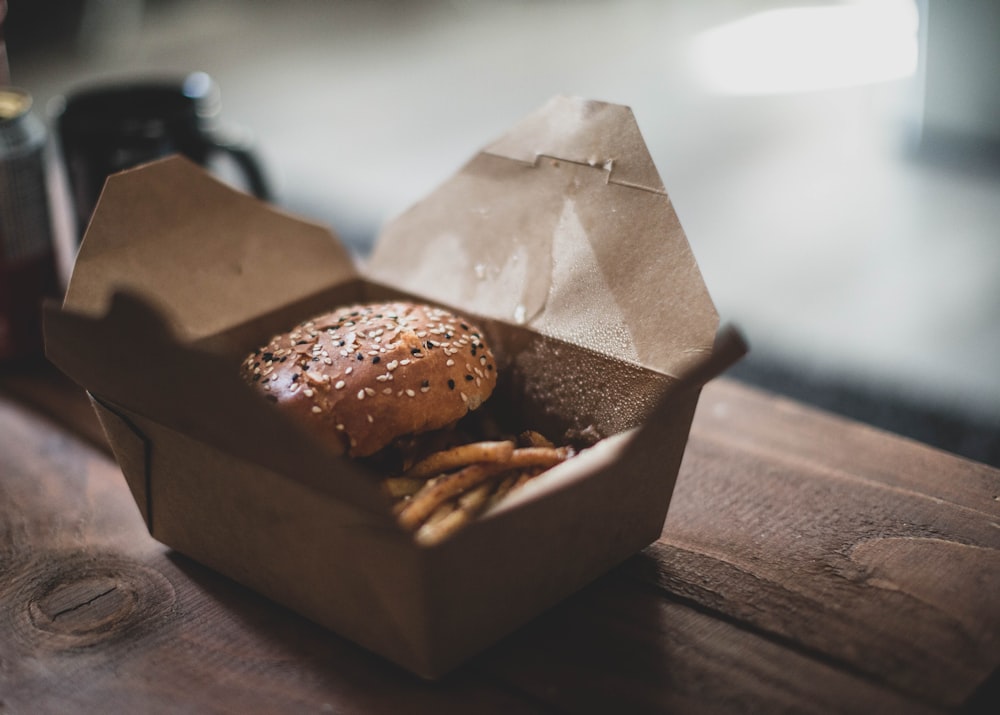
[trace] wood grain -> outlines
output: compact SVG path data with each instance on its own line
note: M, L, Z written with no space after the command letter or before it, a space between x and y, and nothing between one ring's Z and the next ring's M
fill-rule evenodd
M904 692L951 708L963 704L1000 663L1000 472L841 419L782 401L761 420L761 393L723 381L701 404L662 539L629 565L634 575L707 609Z
M722 380L706 388L662 539L439 683L423 682L156 543L149 537L116 464L88 441L80 440L22 403L0 395L0 635L0 712L520 712L948 712L965 706L998 665L1000 629L997 503L1000 473ZM83 395L54 389L45 398L55 411ZM976 705L991 709L996 699L988 693ZM82 411L63 423L94 418Z

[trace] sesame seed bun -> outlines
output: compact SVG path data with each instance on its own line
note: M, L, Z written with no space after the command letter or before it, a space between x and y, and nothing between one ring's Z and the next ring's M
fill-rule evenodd
M440 308L404 302L349 305L307 320L286 333L274 336L267 345L254 351L242 362L242 375L251 386L340 453L356 457L371 455L392 443L395 438L447 427L478 406L491 395L497 380L495 359L477 326Z

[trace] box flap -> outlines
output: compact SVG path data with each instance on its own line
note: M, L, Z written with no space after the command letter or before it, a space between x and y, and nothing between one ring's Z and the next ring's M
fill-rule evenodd
M485 148L485 153L533 164L542 156L600 168L608 173L607 182L632 186L664 194L665 188L630 109L624 106L570 97L557 96L542 108L515 125L508 133Z
M106 312L112 293L125 290L160 308L173 331L184 341L208 336L357 277L351 257L328 229L282 214L258 200L223 184L186 158L175 156L110 176L80 248L64 302L67 309L96 316Z
M628 107L559 96L481 152L438 189L388 225L380 235L367 269L372 279L475 314L517 324L668 375L676 375L711 348L719 320L685 236Z
M155 421L248 462L255 463L325 493L369 510L389 528L398 529L376 482L361 466L340 457L313 439L246 386L230 358L178 341L163 315L136 296L117 292L111 296L109 309L106 315L94 317L48 304L45 308L46 354L53 363L103 401Z

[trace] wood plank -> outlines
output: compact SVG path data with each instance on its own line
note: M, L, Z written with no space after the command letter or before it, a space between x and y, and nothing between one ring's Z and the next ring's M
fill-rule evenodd
M15 636L0 643L0 690L8 707L43 712L104 709L277 711L330 705L335 711L540 712L623 702L638 710L701 704L707 712L735 712L751 704L807 712L819 706L823 711L929 711L908 699L793 648L668 599L646 587L629 587L620 572L609 576L439 684L424 683L153 542L146 533L119 471L107 458L8 402L0 400L0 433L3 437L0 486L0 629Z
M695 438L702 434L726 439L729 445L751 451L765 451L766 455L788 461L800 460L810 464L822 464L831 469L929 495L1000 518L1000 491L997 484L998 470L983 464L955 456L912 440L725 379L719 379L705 387L692 429Z
M874 431L806 409L793 408L794 417L772 414L791 410L787 405L770 406L742 388L724 387L698 408L715 412L710 419L698 415L661 540L627 565L625 571L711 613L903 693L948 707L961 706L1000 665L1000 525L994 516L993 495L1000 493L1000 472L940 453L924 454L921 468L905 456L914 445L879 433L884 455L861 449L832 456L829 445L807 437L824 429L831 440L856 445L871 439ZM937 478L949 499L928 493ZM907 465L906 474L893 475L892 463ZM764 431L759 424L780 425L782 430Z
M104 455L0 397L0 635L0 709L12 712L51 713L80 712L278 712L301 711L416 713L514 712L543 713L552 709L472 673L461 673L441 684L426 683L157 544L148 535L117 467Z
M650 589L636 588L615 572L587 588L475 661L474 667L529 692L566 712L621 713L865 713L920 713L943 712L934 707L909 699L836 667L671 600Z

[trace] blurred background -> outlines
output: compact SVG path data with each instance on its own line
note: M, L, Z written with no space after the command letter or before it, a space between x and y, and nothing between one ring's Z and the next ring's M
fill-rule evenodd
M283 0L11 0L5 28L12 82L30 91L44 116L67 91L97 81L208 73L221 87L223 117L251 132L281 207L334 228L362 260L382 224L439 184L478 149L555 94L572 94L631 105L723 318L742 325L754 349L733 376L981 461L1000 466L1000 38L1000 4L991 0L857 0L853 2L773 0L454 1L390 2Z

